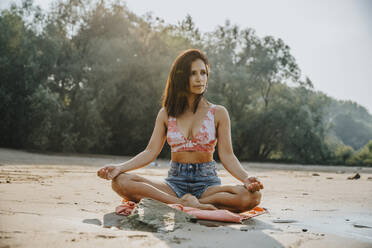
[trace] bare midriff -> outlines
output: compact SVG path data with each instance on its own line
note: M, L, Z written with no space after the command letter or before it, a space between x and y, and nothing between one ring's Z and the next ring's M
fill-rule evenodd
M204 163L211 162L213 159L213 153L207 152L172 152L171 155L171 160L175 162L182 163Z

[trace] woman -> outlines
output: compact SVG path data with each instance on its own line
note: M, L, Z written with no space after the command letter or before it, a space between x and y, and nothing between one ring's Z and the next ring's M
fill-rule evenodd
M137 202L145 196L166 203L179 203L185 206L196 207L202 209L225 209L235 212L241 212L252 209L260 203L261 195L259 191L263 189L263 185L256 177L248 176L247 172L243 169L233 152L231 140L230 121L227 110L222 106L209 103L203 96L208 86L209 64L207 57L198 49L189 49L180 54L173 63L167 82L163 97L163 106L157 116L153 133L145 150L125 163L114 165L106 165L97 172L99 177L112 181L112 189L122 197ZM171 147L171 167L164 182L153 181L128 172L145 166L156 159L163 147L166 139ZM213 154L218 139L218 150L219 157L224 167L236 178L241 181L244 185L222 185L216 173L216 168Z

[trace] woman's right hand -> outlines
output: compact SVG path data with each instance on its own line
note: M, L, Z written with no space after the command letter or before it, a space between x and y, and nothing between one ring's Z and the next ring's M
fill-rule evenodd
M246 189L253 193L256 191L259 191L264 188L263 184L262 183L257 177L251 176L252 177L248 177L243 180L244 181L244 185Z
M120 174L120 166L116 165L109 164L101 168L97 171L97 176L101 177L102 178L107 180L111 180L113 179Z

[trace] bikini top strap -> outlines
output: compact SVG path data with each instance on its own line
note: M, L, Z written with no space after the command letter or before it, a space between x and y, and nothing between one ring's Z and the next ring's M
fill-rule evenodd
M215 114L215 110L216 106L215 104L211 104L213 105L211 106L209 111L211 111L213 115Z

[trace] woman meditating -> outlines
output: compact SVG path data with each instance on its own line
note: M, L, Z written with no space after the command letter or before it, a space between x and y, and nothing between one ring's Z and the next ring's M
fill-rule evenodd
M260 204L262 184L257 177L250 176L242 167L233 152L231 139L230 120L227 110L223 106L210 103L203 96L208 86L209 64L207 57L198 49L189 49L180 54L172 65L163 96L163 106L158 113L152 135L146 149L128 161L117 165L109 164L97 171L99 177L112 181L112 187L121 197L136 202L145 197L151 198L167 204L179 203L185 206L195 207L201 209L225 209L235 212L243 212L251 209ZM151 180L128 172L145 166L156 159L161 151L166 140L171 147L171 160L167 178L163 181ZM242 183L241 185L221 185L221 181L216 172L216 163L213 159L213 153L218 139L218 154L224 168Z

